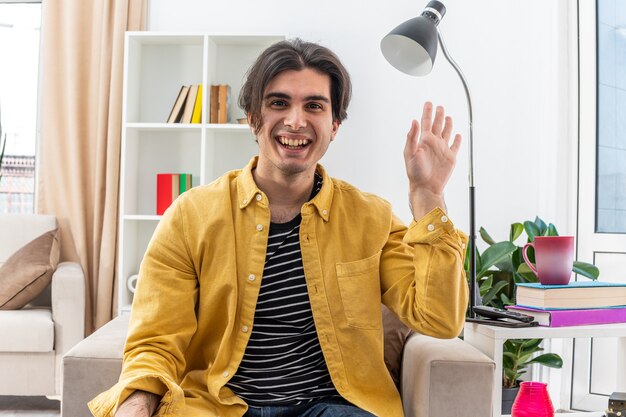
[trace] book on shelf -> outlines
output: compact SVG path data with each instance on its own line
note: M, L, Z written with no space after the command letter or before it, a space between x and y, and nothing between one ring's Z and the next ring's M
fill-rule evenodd
M621 323L626 322L626 307L618 307L587 309L562 309L548 310L522 306L517 305L505 307L509 310L532 316L537 321L540 326L556 327L577 326L583 325L602 324Z
M197 93L195 102L192 116L191 123L195 124L199 124L203 121L201 120L202 110L202 84L199 84L197 89Z
M218 123L219 101L219 85L210 85L210 123Z
M181 118L184 106L189 90L189 86L183 85L179 91L179 92L167 120L167 123L178 123Z
M191 123L197 96L198 94L198 85L190 85L188 93L184 104L183 113L181 117L180 123Z
M219 85L211 85L210 90L210 123L224 124L228 122L228 113L230 105L230 86L226 84Z
M542 309L571 309L600 308L620 306L626 306L626 283L618 283L595 281L577 281L564 285L543 285L539 283L517 283L515 290L515 300L517 305Z
M218 123L223 124L228 123L228 114L230 98L230 86L225 84L221 84L223 85L219 85L219 96L218 100L219 104L218 117Z
M183 193L191 188L192 188L192 174L185 174L181 173L180 175L179 173L179 194L183 194Z

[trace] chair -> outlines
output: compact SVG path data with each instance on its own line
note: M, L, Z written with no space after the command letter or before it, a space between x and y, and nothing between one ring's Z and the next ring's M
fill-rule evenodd
M73 346L84 338L85 293L84 274L79 264L70 262L61 262L54 270L50 284L46 288L35 300L19 310L0 310L0 395L28 396L33 395L57 396L61 394L61 367L63 355ZM55 215L29 215L0 214L0 264L5 262L12 254L26 244L44 233L57 227Z
M438 339L411 332L404 343L401 368L401 394L406 417L491 417L495 363L485 355L460 339ZM64 386L61 408L61 417L91 417L86 404L98 394L109 388L117 382L122 368L123 349L128 327L128 314L116 318L79 343L66 354L63 361L63 374ZM388 326L388 320L384 320L387 335ZM393 334L409 334L393 330Z

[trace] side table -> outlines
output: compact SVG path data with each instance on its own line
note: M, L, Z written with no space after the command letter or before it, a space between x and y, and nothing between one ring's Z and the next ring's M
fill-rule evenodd
M494 387L496 387L493 397L493 417L501 417L501 405L502 367L503 345L507 339L523 339L540 338L544 339L565 338L565 339L599 337L614 337L619 338L618 351L616 362L618 369L623 369L626 362L626 323L564 327L543 327L511 328L492 326L479 323L466 322L464 329L464 340L494 360L496 367L494 375ZM616 387L616 391L624 390L626 387ZM598 413L582 414L592 416Z

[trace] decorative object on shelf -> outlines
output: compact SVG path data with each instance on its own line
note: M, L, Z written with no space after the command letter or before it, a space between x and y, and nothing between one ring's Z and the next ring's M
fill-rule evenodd
M518 394L512 407L511 417L554 417L554 408L547 390L547 384L541 382L527 381L522 383Z
M140 275L135 274L128 277L127 282L127 287L130 292L134 294L136 289L137 283L139 276Z
M180 89L176 99L167 120L167 123L179 123L181 119L183 112L184 107L189 90L189 86L183 85Z
M245 117L241 118L238 118L237 120L238 124L248 124L248 119Z
M574 245L574 236L536 236L533 242L527 242L522 251L523 258L528 266L539 279L540 283L546 285L564 285L569 283L572 273L575 248ZM536 266L528 259L527 250L532 247L534 250Z
M626 283L619 283L599 281L577 281L564 285L543 285L539 283L515 283L515 299L518 305L542 309L574 309L597 308L617 307L626 305Z
M479 298L476 280L476 253L475 206L473 123L472 102L470 92L465 78L459 67L449 54L440 32L438 31L437 26L446 13L446 7L440 1L430 1L420 16L410 19L398 26L381 40L381 49L384 56L391 65L403 73L414 76L424 76L430 73L435 61L438 44L440 44L444 56L458 75L463 86L467 101L469 138L468 147L469 171L468 175L469 185L469 221L470 225L468 250L469 256L469 269L470 305L468 311L469 317L474 317L473 307Z

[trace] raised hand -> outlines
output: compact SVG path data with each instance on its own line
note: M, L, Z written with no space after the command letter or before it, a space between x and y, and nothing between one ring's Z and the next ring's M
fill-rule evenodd
M449 145L453 126L452 118L445 115L443 107L437 106L433 120L433 105L429 102L425 102L420 125L415 119L408 134L404 152L406 169L409 180L409 195L414 217L418 219L436 206L445 208L443 200L443 192L456 164L456 157L461 145L461 134L456 134L451 145Z

